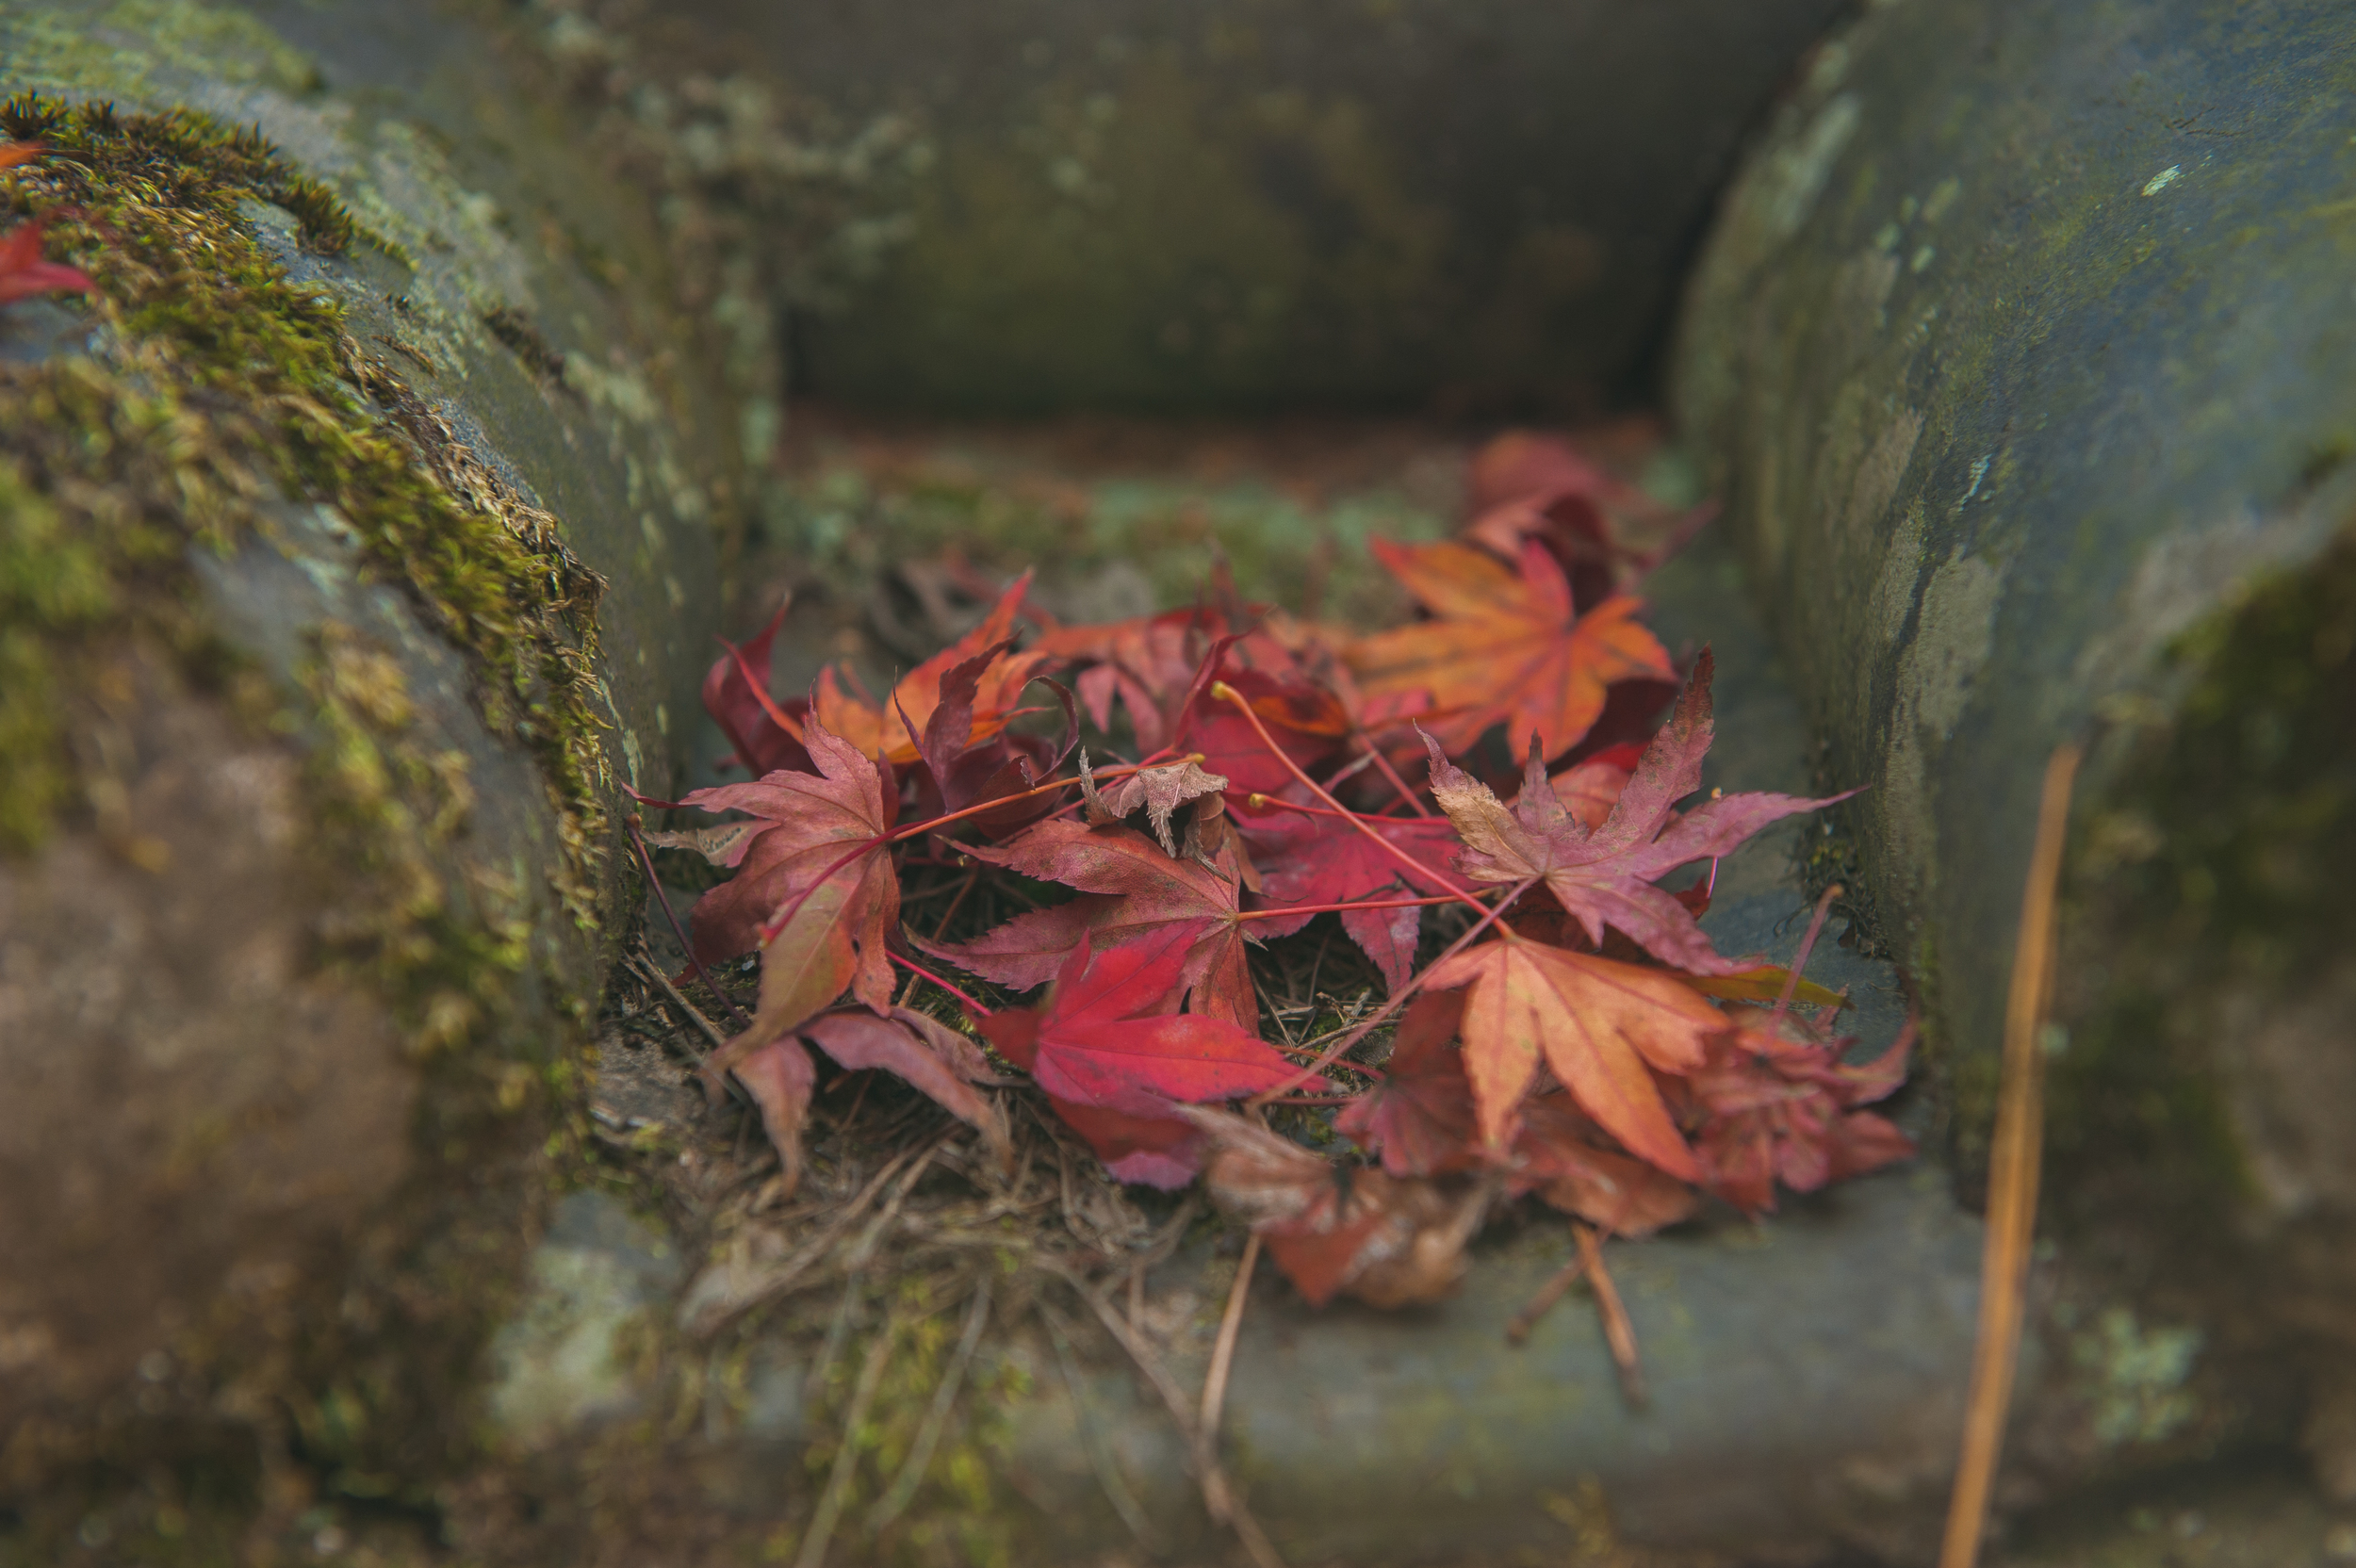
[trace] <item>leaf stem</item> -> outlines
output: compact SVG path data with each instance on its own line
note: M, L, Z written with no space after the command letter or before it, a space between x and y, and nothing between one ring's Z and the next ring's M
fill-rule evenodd
M1502 912L1541 879L1532 877L1514 886L1495 908L1483 909L1483 917L1456 940L1432 966L1426 966L1388 998L1383 1005L1329 1045L1315 1061L1289 1079L1252 1098L1247 1104L1255 1109L1297 1088L1314 1077L1362 1038L1417 991L1433 968L1463 951L1498 919Z
M769 693L767 678L757 678L738 645L715 636L728 653L737 671L767 715L781 730L797 743L803 742L804 736L800 724L787 716ZM754 765L751 758L739 759L749 771Z
M1457 895L1457 899L1468 906L1488 914L1486 907L1445 875L1437 874L1383 837L1358 815L1348 811L1276 744L1258 715L1241 694L1223 681L1213 681L1207 692L1215 700L1230 702L1246 720L1270 754L1330 808L1347 817L1354 827L1408 869L1412 876L1434 880Z
M1384 754L1361 733L1359 738L1362 744L1366 745L1375 765L1415 816L1428 819L1432 814L1417 799L1411 788L1407 785Z
M965 991L898 954L887 951L888 957L919 978L930 982L957 999L972 1012L983 1018L990 1017L993 1010L986 1006Z
M1076 786L1080 780L1076 777L1053 780L1025 791L993 799L931 819L892 830L877 841L895 843L932 832L946 825L1000 808L1056 790ZM1150 759L1138 763L1121 765L1095 772L1094 777L1099 780L1128 776L1158 764ZM1203 760L1203 754L1196 753L1179 760L1198 762Z
M749 1026L750 1021L730 996L716 985L695 953L694 943L681 923L653 866L648 849L640 831L637 816L633 811L625 823L641 865L663 912L695 975L721 1004L740 1031Z
M1445 895L1313 905L1284 906L1241 912L1231 918L1237 922L1281 918L1296 915L1417 907L1460 903L1458 896Z

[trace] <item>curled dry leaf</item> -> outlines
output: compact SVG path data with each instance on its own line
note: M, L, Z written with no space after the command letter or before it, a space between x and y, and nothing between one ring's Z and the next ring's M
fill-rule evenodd
M1206 1172L1206 1190L1223 1210L1248 1219L1280 1266L1310 1303L1322 1306L1339 1293L1385 1308L1434 1301L1451 1293L1468 1269L1464 1248L1484 1218L1495 1193L1488 1185L1397 1179L1379 1169L1337 1166L1241 1117L1187 1106L1182 1114L1203 1131L1214 1148Z
M1083 751L1080 765L1082 788L1092 825L1117 823L1142 807L1166 854L1175 858L1181 852L1172 829L1172 815L1180 806L1204 796L1216 796L1229 786L1226 776L1206 772L1193 761L1141 769L1120 780L1109 790L1099 792Z
M1893 1123L1874 1113L1854 1108L1885 1099L1903 1083L1914 1033L1911 1022L1889 1050L1871 1063L1851 1066L1841 1059L1853 1040L1833 1038L1785 1010L1747 1008L1734 1025L1710 1041L1704 1064L1691 1075L1687 1091L1706 1119L1697 1143L1709 1188L1736 1206L1753 1214L1773 1211L1775 1184L1803 1194L1914 1155L1915 1146Z
M1535 745L1530 751L1524 788L1510 809L1488 787L1450 763L1430 734L1432 792L1465 841L1457 868L1475 883L1512 884L1536 878L1600 947L1608 923L1658 958L1696 974L1726 974L1747 967L1718 956L1683 902L1652 883L1681 866L1729 853L1760 828L1783 817L1829 805L1845 795L1817 800L1763 792L1714 796L1682 816L1674 816L1675 804L1699 788L1702 762L1711 742L1710 655L1704 650L1669 722L1645 749L1601 826L1593 830L1568 809L1546 776Z

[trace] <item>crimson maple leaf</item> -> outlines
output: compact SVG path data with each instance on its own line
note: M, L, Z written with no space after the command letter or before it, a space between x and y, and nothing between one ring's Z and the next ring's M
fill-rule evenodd
M970 846L965 852L989 863L1076 889L1087 896L1024 914L966 943L943 946L919 940L924 949L1011 989L1028 989L1055 975L1084 939L1102 950L1147 940L1178 946L1192 1010L1250 1029L1257 1027L1258 1008L1244 945L1261 939L1238 919L1238 884L1207 867L1166 854L1152 839L1125 826L1092 827L1066 820L1049 820L1005 846Z
M1371 546L1382 564L1439 618L1360 638L1343 651L1367 699L1397 714L1420 710L1448 753L1465 752L1494 723L1507 725L1509 744L1518 754L1534 739L1546 759L1557 758L1582 739L1603 710L1608 684L1635 678L1674 679L1674 669L1656 637L1634 620L1643 601L1616 595L1579 615L1562 568L1542 545L1526 541L1513 570L1473 546L1451 542L1404 547L1378 540Z
M1032 794L1037 784L1059 768L1078 741L1077 713L1071 692L1056 681L1043 680L1064 710L1066 724L1061 742L1004 729L983 741L974 740L974 704L981 683L1009 645L1002 643L983 649L945 671L941 678L937 705L921 728L918 744L930 794L920 792L920 804L940 814L962 811L999 799L1007 804L967 820L991 837L1006 837L1057 808L1052 793Z
M849 988L879 1016L890 1009L892 983L886 944L898 921L899 883L890 854L892 797L886 793L875 765L813 718L804 731L818 775L776 771L752 783L725 785L694 792L678 804L710 811L743 810L756 821L692 842L719 863L737 867L736 876L702 896L691 914L696 956L709 964L759 946L763 969L759 1003L751 1026L709 1059L703 1070L710 1079L825 1008ZM650 836L655 842L679 843L669 836Z
M1173 748L1202 755L1203 767L1225 776L1235 792L1276 794L1299 788L1284 758L1304 770L1318 767L1340 750L1356 727L1343 699L1327 687L1304 678L1237 664L1230 639L1219 644L1216 656L1205 658L1182 713ZM1214 679L1222 679L1258 717L1284 757L1272 753L1256 729L1226 700L1209 696Z
M1260 1092L1290 1080L1295 1070L1253 1034L1218 1018L1167 1011L1172 993L1183 985L1186 955L1182 942L1143 943L1093 953L1085 934L1062 965L1044 1009L1006 1008L982 1021L980 1029L1008 1060L1031 1072L1061 1117L1089 1141L1118 1178L1168 1187L1185 1184L1199 1168L1202 1135L1171 1111L1172 1102L1219 1100Z
M1383 1079L1342 1109L1335 1120L1335 1129L1366 1150L1379 1150L1384 1170L1396 1177L1430 1176L1468 1168L1477 1162L1475 1113L1471 1086L1459 1054L1449 1047L1457 1036L1465 1000L1464 991L1423 991L1409 1004L1398 1027Z
M996 1104L973 1086L993 1081L987 1059L973 1043L928 1016L897 1006L885 1018L862 1010L836 1010L807 1021L792 1033L751 1051L734 1064L734 1074L754 1098L768 1135L780 1159L787 1192L796 1186L802 1168L801 1135L816 1075L807 1046L816 1046L846 1070L876 1069L891 1071L976 1129L1003 1169L1012 1153L1005 1120Z
M1685 904L1652 883L1686 863L1726 855L1769 823L1846 798L1806 799L1768 792L1715 796L1672 821L1676 802L1698 790L1703 759L1712 740L1711 656L1705 648L1672 716L1646 748L1601 827L1592 830L1566 808L1545 776L1539 751L1530 751L1525 785L1510 810L1488 787L1448 761L1438 743L1428 736L1433 794L1460 831L1466 847L1456 867L1469 880L1495 885L1538 880L1598 947L1608 923L1663 961L1697 974L1726 974L1747 967L1718 956Z
M1221 1209L1248 1219L1280 1266L1312 1305L1322 1306L1336 1294L1349 1294L1383 1309L1435 1301L1452 1292L1469 1267L1464 1249L1485 1217L1494 1192L1480 1185L1450 1190L1428 1180L1396 1179L1383 1170L1337 1166L1239 1116L1188 1107L1184 1113L1217 1147L1206 1172L1206 1187Z
M1702 1065L1705 1039L1725 1028L1725 1015L1671 973L1533 942L1510 934L1443 960L1428 972L1425 984L1437 989L1470 986L1462 1023L1463 1054L1484 1144L1500 1150L1542 1060L1551 1068L1577 1103L1630 1152L1680 1179L1697 1181L1701 1173L1668 1111L1652 1072L1686 1073Z
M63 291L97 292L95 284L78 269L42 259L44 220L35 219L22 224L0 238L0 306L32 296Z
M1454 885L1447 867L1461 841L1453 826L1443 818L1364 817L1365 825L1429 870L1430 875L1415 875L1348 822L1330 815L1309 815L1274 805L1268 811L1233 813L1259 873L1261 892L1271 914L1291 904L1319 906L1441 893ZM1391 990L1403 987L1412 972L1419 934L1421 910L1405 908L1346 910L1340 917L1344 930L1376 965ZM1255 921L1269 939L1300 930L1312 915Z
M1879 1058L1854 1066L1841 1060L1853 1038L1835 1039L1779 1006L1744 1009L1748 1016L1710 1041L1704 1062L1689 1078L1690 1096L1706 1116L1697 1141L1710 1190L1749 1213L1773 1211L1775 1183L1803 1194L1913 1155L1913 1141L1884 1117L1854 1107L1885 1099L1904 1082L1913 1034L1912 1022Z
M709 668L701 689L702 703L732 747L732 760L757 776L779 770L812 772L813 766L801 740L809 705L805 698L781 705L769 696L768 684L773 644L791 604L784 602L762 630L741 647L721 640L726 652Z

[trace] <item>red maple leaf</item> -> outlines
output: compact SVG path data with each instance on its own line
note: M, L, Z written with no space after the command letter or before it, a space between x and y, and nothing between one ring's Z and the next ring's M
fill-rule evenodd
M1748 1016L1710 1041L1704 1062L1688 1079L1691 1097L1706 1117L1696 1139L1710 1190L1749 1213L1773 1211L1775 1183L1803 1194L1913 1155L1914 1144L1895 1125L1877 1114L1853 1108L1886 1098L1904 1082L1913 1034L1912 1022L1881 1056L1867 1064L1848 1065L1841 1057L1854 1039L1833 1038L1781 1007L1742 1009Z
M1215 657L1205 657L1183 710L1172 749L1201 754L1205 769L1222 775L1237 792L1277 794L1297 788L1295 775L1228 700L1211 698L1208 688L1220 678L1248 704L1284 756L1304 770L1320 766L1342 749L1355 729L1354 718L1342 698L1326 686L1301 677L1240 665L1231 643L1221 642Z
M810 772L814 769L801 738L809 706L805 698L779 705L768 694L773 644L791 604L783 603L760 633L741 646L721 640L726 652L708 670L701 691L703 704L731 745L733 761L758 776L779 770Z
M797 1184L802 1167L801 1135L816 1074L807 1046L816 1046L846 1070L876 1069L892 1072L978 1131L1002 1168L1012 1154L1005 1119L997 1105L973 1086L993 1081L987 1059L973 1043L924 1014L895 1006L886 1018L861 1010L836 1010L808 1021L791 1034L753 1050L735 1064L733 1073L754 1098L768 1135L779 1157L788 1192Z
M1538 880L1598 947L1609 924L1663 961L1698 974L1726 974L1745 967L1718 956L1684 902L1652 884L1682 865L1727 854L1760 828L1785 816L1828 805L1846 796L1814 800L1764 792L1715 796L1673 821L1673 807L1699 788L1702 762L1711 742L1710 656L1705 648L1670 720L1646 748L1602 826L1592 830L1566 808L1546 777L1537 749L1530 751L1524 787L1510 810L1488 787L1451 764L1430 737L1432 792L1467 845L1456 867L1469 880L1496 885Z
M1486 1216L1492 1191L1479 1186L1449 1189L1427 1180L1399 1180L1380 1169L1337 1166L1241 1117L1190 1108L1184 1114L1217 1145L1205 1177L1209 1192L1220 1208L1248 1219L1280 1266L1312 1305L1321 1306L1340 1293L1386 1308L1438 1300L1452 1291L1467 1270L1464 1247Z
M1516 754L1535 739L1544 757L1553 759L1579 743L1603 711L1608 684L1635 678L1675 678L1667 654L1651 632L1633 620L1643 602L1616 595L1579 615L1562 567L1542 545L1525 542L1515 571L1473 546L1451 542L1404 547L1378 540L1371 546L1382 563L1438 618L1360 638L1344 654L1367 699L1395 714L1419 711L1449 754L1467 751L1493 724L1504 723Z
M1044 1009L1006 1008L982 1021L980 1029L1008 1060L1031 1072L1063 1119L1089 1141L1118 1178L1163 1186L1182 1185L1198 1170L1202 1134L1171 1112L1172 1102L1219 1100L1260 1092L1290 1079L1295 1070L1253 1034L1218 1018L1167 1011L1172 993L1184 984L1185 948L1179 941L1134 945L1092 953L1085 935L1062 965Z
M42 259L44 220L33 219L0 237L0 306L32 296L63 291L97 292L95 284L78 269Z
M1004 729L977 743L974 737L974 704L980 684L1009 645L1000 644L983 649L941 674L936 707L922 727L917 744L930 790L918 795L928 815L959 812L1001 799L1007 804L967 819L984 833L1001 839L1058 808L1054 792L1032 794L1039 783L1057 770L1078 742L1077 715L1071 692L1056 681L1043 680L1064 710L1066 724L1062 741Z
M1415 875L1349 822L1330 815L1312 815L1273 805L1264 812L1235 811L1232 817L1251 850L1264 901L1271 913L1287 905L1319 906L1441 893L1455 884L1447 865L1462 843L1453 826L1444 818L1364 817L1365 825L1429 870L1430 875ZM1401 988L1412 971L1419 935L1421 910L1404 907L1343 911L1340 919L1345 931L1376 965L1391 990ZM1312 915L1255 922L1270 939L1300 930Z
M973 858L1038 879L1060 883L1090 895L1018 917L967 943L945 946L919 942L926 950L1009 988L1029 989L1055 974L1084 939L1102 951L1148 941L1180 950L1191 1009L1252 1030L1257 1026L1258 1008L1244 945L1260 939L1250 924L1239 921L1237 882L1194 861L1172 858L1150 838L1125 826L1092 827L1066 820L1050 820L1005 846L969 846Z
M1465 1168L1477 1163L1475 1113L1471 1086L1459 1054L1452 1048L1464 1009L1464 991L1423 991L1409 1004L1398 1027L1382 1081L1342 1109L1334 1123L1336 1130L1367 1150L1379 1150L1384 1170L1396 1177L1430 1176Z
M813 719L804 731L818 775L776 771L752 783L725 785L694 792L679 803L710 811L743 810L756 819L694 844L721 864L735 864L737 874L698 900L692 916L696 957L708 964L759 947L763 971L758 1008L751 1025L705 1064L708 1078L810 1019L849 988L879 1016L890 1009L892 983L886 944L898 921L899 883L890 852L892 805L875 765Z
M1545 945L1510 934L1443 960L1427 972L1426 985L1439 989L1470 986L1460 1030L1482 1141L1494 1151L1506 1146L1515 1113L1544 1060L1580 1107L1632 1153L1680 1179L1698 1180L1700 1171L1668 1111L1653 1073L1688 1073L1702 1065L1705 1039L1726 1027L1723 1014L1669 972Z

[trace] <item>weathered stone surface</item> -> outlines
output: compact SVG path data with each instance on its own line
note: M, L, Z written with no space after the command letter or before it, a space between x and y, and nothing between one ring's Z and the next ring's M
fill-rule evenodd
M1626 1544L1781 1561L1925 1560L1935 1547L1958 1440L1977 1304L1981 1226L1954 1200L1950 1172L1933 1160L1799 1200L1756 1227L1727 1218L1611 1250L1643 1347L1652 1403L1625 1403L1588 1301L1566 1299L1517 1350L1503 1329L1569 1250L1559 1223L1537 1217L1484 1239L1462 1295L1437 1307L1387 1315L1347 1305L1309 1310L1271 1268L1263 1272L1244 1318L1225 1418L1231 1469L1289 1561L1452 1564ZM729 1544L794 1539L839 1443L840 1386L812 1410L805 1381L815 1358L854 1359L824 1325L842 1286L829 1275L800 1310L705 1338L695 1303L728 1273L602 1193L567 1198L572 1222L535 1254L535 1295L501 1332L500 1445L517 1465L493 1538L623 1561L666 1539L724 1556ZM1160 1404L1062 1282L1012 1263L973 1380L1001 1394L967 1396L959 1422L1002 1422L993 1475L1013 1496L1000 1526L1040 1561L1107 1562L1147 1548L1181 1562L1224 1561L1230 1544L1203 1512L1179 1435ZM2131 1476L2288 1428L2290 1402L2206 1333L2060 1258L2038 1270L2004 1503L2008 1511L2096 1477ZM1745 602L1731 552L1705 544L1647 583L1670 643L1713 641L1721 662L1719 732L1707 786L1804 789L1806 724ZM1786 825L1724 862L1708 924L1723 950L1789 956L1808 921L1793 866L1814 824ZM1199 1388L1235 1263L1233 1237L1193 1243L1150 1271L1140 1322L1182 1387ZM602 1126L679 1137L684 1159L713 1160L723 1134L689 1135L703 1113L684 1065L614 1043L597 1088ZM1811 959L1811 977L1852 991L1862 1052L1893 1038L1909 1005L1893 966L1827 941ZM1937 1099L1917 1089L1900 1102L1900 1119L1937 1150ZM692 1525L662 1511L648 1469L701 1499ZM648 1417L695 1398L703 1418L657 1436ZM645 1490L655 1524L633 1523L632 1487ZM1033 1298L1069 1326L1059 1350ZM848 1522L837 1544L853 1560L860 1539ZM865 1292L877 1304L895 1288L879 1275ZM872 1303L852 1346L877 1327ZM683 1271L657 1254L689 1252Z
M496 35L425 5L297 7L315 28L358 17L406 49L308 56L247 9L170 0L0 5L0 90L19 128L99 169L126 147L175 171L125 217L101 175L84 196L115 244L183 270L117 273L94 252L104 303L65 296L0 311L0 578L14 692L0 891L0 1496L72 1508L60 1472L85 1459L144 1466L209 1441L231 1472L285 1450L291 1420L320 1474L347 1464L415 1485L457 1453L470 1419L469 1358L515 1280L549 1178L544 1144L578 1060L578 1018L621 930L626 858L607 841L621 785L668 787L673 720L694 712L697 628L715 614L714 540L738 493L732 423L688 349L649 209L519 88ZM208 360L223 331L251 335L247 359ZM10 177L37 204L51 188L39 165ZM338 207L356 226L348 243L324 235Z
M791 177L824 149L855 149L862 208L832 245L847 265L832 286L843 308L810 313L797 330L797 384L831 399L934 411L1125 407L1197 411L1252 407L1577 404L1628 391L1666 327L1674 284L1740 138L1798 54L1842 8L1835 0L1686 1L1648 5L1465 0L1233 0L1174 8L1143 0L1035 0L978 7L903 0L845 7L711 1L616 25L644 57L664 55L705 76L707 157L731 156L746 135L747 105L777 99L794 134L743 170L753 190ZM586 21L624 8L564 6Z
M1729 194L1691 290L1676 368L1681 414L1710 466L1837 776L1873 787L1848 817L1884 934L1926 990L1969 1168L1988 1127L1996 1044L2039 772L2057 741L2091 740L2075 821L2060 1007L2070 1029L2053 1101L2057 1208L2081 1220L2082 1249L2212 1323L2309 1341L2330 1367L2356 1343L2346 1262L2356 1229L2344 1157L2356 1110L2347 1043L2348 884L2356 865L2350 683L2356 369L2346 270L2356 19L2328 4L1886 5L1825 45ZM2221 1235L2258 1250L2222 1263Z

